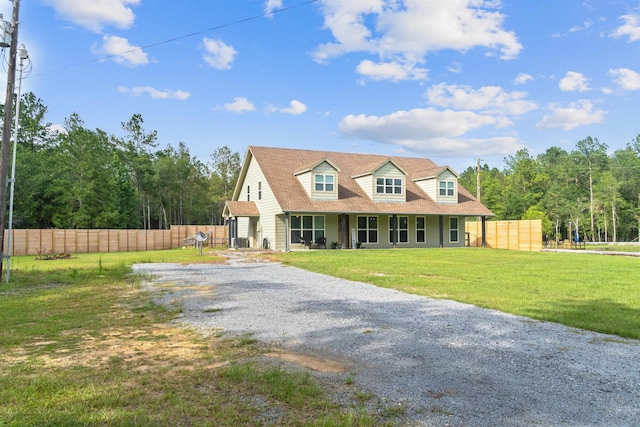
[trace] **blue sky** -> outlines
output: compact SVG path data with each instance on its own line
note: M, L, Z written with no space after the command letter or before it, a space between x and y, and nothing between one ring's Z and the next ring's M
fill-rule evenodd
M503 158L525 147L534 156L555 145L571 151L577 141L591 136L608 145L611 151L622 148L640 132L640 1L542 0L23 0L20 9L19 39L28 49L33 68L23 84L23 91L33 91L49 109L46 120L59 127L75 111L88 127L123 137L120 124L139 112L148 131L157 130L159 148L184 142L194 156L207 163L216 147L226 145L243 155L248 145L256 145L426 157L461 172L478 158L493 167L503 168ZM0 7L6 21L11 19L11 1L3 0Z

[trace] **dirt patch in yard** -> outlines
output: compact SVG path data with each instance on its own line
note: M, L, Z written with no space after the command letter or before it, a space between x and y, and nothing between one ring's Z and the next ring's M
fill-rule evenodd
M302 367L325 373L343 373L348 372L351 366L348 363L332 359L296 353L279 349L271 349L265 356L281 360L295 364Z

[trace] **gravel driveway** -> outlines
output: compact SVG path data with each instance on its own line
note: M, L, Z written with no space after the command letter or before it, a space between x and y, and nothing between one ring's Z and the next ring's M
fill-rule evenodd
M277 263L252 261L239 252L228 252L229 262L225 264L143 264L134 266L134 272L154 274L153 287L171 285L170 291L157 294L163 303L179 301L184 309L180 322L203 331L221 330L230 337L251 332L256 339L288 352L336 362L336 366L344 366L348 372L325 374L335 376L344 384L346 378L352 379L355 387L377 397L387 407L401 410L408 425L602 426L640 426L640 342L539 321L445 300L437 300L309 272Z

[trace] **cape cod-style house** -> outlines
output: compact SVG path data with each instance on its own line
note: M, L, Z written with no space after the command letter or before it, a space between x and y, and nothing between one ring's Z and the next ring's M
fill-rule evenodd
M459 247L465 246L465 217L484 218L494 215L458 183L458 174L448 166L440 167L426 158L419 158L249 146L247 151L232 200L225 203L224 214L229 230L229 248L243 247L266 248L285 251L320 247L324 248Z

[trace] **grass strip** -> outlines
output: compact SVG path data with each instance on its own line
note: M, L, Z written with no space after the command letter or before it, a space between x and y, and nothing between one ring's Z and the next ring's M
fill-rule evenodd
M262 351L256 341L247 336L229 341L214 337L206 338L168 323L177 312L154 304L149 294L140 290L140 277L130 276L130 265L135 262L221 262L214 252L202 257L180 250L125 254L85 254L72 259L40 261L14 258L11 283L0 284L0 403L0 426L171 425L225 426L278 425L370 426L388 422L383 416L369 415L360 408L346 409L330 401L326 391L317 384L309 374L256 363Z
M351 280L360 281L405 292L442 299L449 299L545 321L557 322L574 327L632 338L640 339L640 258L569 253L525 252L475 248L452 248L427 249L353 250L348 251L330 250L279 253L273 256L282 262L309 270Z

